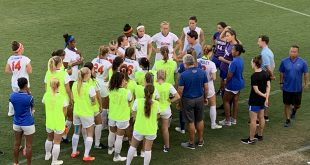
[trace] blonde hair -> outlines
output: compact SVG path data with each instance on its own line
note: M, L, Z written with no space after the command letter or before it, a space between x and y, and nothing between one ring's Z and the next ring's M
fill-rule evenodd
M80 95L80 91L83 83L83 81L86 75L92 74L91 73L91 72L89 68L85 67L81 68L78 72L78 76L77 85L78 94Z
M104 45L103 45L99 47L99 55L102 56L106 56L106 55L109 51L109 47Z
M166 71L161 69L157 71L157 80L164 80L165 82L166 78Z
M60 84L59 80L55 78L52 78L50 81L50 85L53 96L54 94L55 96L58 91Z
M160 24L161 28L163 25L168 25L169 27L170 23L166 21L162 21Z
M61 57L57 56L53 56L55 57L51 57L49 60L48 65L50 72L52 72L52 73L56 71L57 67L57 65L60 65L58 64L63 62L62 61Z

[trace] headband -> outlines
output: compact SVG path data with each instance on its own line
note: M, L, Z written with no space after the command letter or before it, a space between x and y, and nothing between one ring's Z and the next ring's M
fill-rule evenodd
M75 40L74 36L71 35L68 40L68 41L65 42L65 49L68 45L70 41L71 42Z
M16 53L20 52L23 48L23 44L21 43L19 43L19 48L15 51Z
M143 27L145 26L141 25L137 27L137 31L138 30L141 28L145 28Z
M125 31L124 30L124 34L127 34L133 31L133 30L132 26L129 30Z

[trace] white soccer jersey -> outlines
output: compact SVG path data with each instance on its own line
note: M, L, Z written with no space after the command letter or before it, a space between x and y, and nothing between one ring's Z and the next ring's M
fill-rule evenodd
M113 54L108 54L107 59L112 65L114 60L117 56L118 55Z
M127 66L128 70L128 75L131 80L135 80L135 72L142 70L140 67L138 62L137 61L126 58L125 59L123 64L125 64Z
M208 85L209 91L215 91L214 86L213 80L211 79L212 74L217 72L216 66L215 63L209 60L203 58L199 58L198 60L197 58L197 62L201 64L202 68L206 73L208 81Z
M173 43L177 41L179 38L173 33L169 32L167 36L163 36L162 32L160 32L158 33L153 36L152 37L152 42L154 42L156 43L156 47L159 49L164 46L167 46L169 49L169 58L171 59L173 55ZM163 58L161 54L162 53L156 53L156 55L155 60L159 60L163 59Z
M183 50L186 50L186 46L188 45L187 37L187 33L190 32L190 28L188 26L183 28L183 32L185 37L184 39ZM196 41L199 43L200 43L200 38L201 28L200 27L196 27L195 30L198 34L198 37Z
M109 69L112 65L109 61L104 59L101 59L98 57L94 59L93 58L92 63L93 63L96 74L96 78L99 82L102 81L102 82L106 80L108 80L109 76Z
M148 44L152 42L151 37L149 35L145 34L144 35L142 38L138 38L137 40L136 51L136 57L137 59L145 57L145 58L147 57L148 49ZM140 45L140 49L137 49L137 47L139 47Z
M6 63L10 65L10 68L13 74L11 80L12 89L13 88L19 88L17 82L18 78L25 77L28 81L28 87L30 87L29 78L29 74L27 72L26 67L30 62L31 61L28 57L21 55L11 55Z
M123 48L124 47L118 47L118 49L117 49L120 54L118 54L124 56L125 54L125 50L126 52L127 47Z
M79 54L78 54L74 51L71 50L67 48L64 49L65 53L65 57L63 61L64 62L70 63L78 61L81 58ZM70 75L71 81L77 81L78 77L78 69L79 71L78 65L74 65L76 66L72 66L72 74ZM75 50L77 50L76 47Z

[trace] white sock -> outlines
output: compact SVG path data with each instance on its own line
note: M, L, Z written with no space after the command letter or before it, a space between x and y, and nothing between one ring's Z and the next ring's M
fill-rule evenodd
M45 144L45 148L46 154L51 154L52 146L53 146L53 142L51 141L46 140Z
M102 114L101 112L102 118L102 126L103 128L107 128L108 126L107 122L108 124L107 119L108 121L107 115L108 109L102 109Z
M145 151L144 161L144 165L149 165L150 164L151 156L151 151Z
M84 141L84 144L87 137L87 135L86 128L82 128L82 130L81 130Z
M130 165L134 156L135 152L136 152L136 148L135 148L131 146L130 147L128 151L126 163L126 165Z
M69 131L72 125L72 121L66 120L66 124L65 124L68 130ZM67 139L67 134L65 134L61 137L63 137L63 139Z
M60 144L55 144L53 145L52 156L52 161L57 161L59 156L60 150Z
M12 103L10 101L9 103L9 112L8 113L12 115L14 115L14 108Z
M108 141L108 147L112 148L115 142L116 134L110 131L109 130Z
M115 154L120 154L122 147L123 137L125 136L122 136L116 135L115 146L114 144L115 148Z
M89 153L91 149L93 141L93 137L87 137L85 141L85 148L84 157L88 157L89 155Z
M73 134L72 139L72 153L76 153L77 152L77 148L79 140L79 135Z
M98 124L100 125L96 125L95 128L95 146L99 146L102 132L102 124Z
M216 114L217 114L216 110L216 106L210 106L210 113L209 111L211 121L211 125L215 125L216 123Z

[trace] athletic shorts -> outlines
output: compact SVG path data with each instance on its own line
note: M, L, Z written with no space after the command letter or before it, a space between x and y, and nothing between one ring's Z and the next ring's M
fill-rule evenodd
M98 82L99 87L100 89L100 93L101 97L106 97L109 95L108 84L109 86L108 82L99 82L101 83Z
M226 88L225 87L225 91L230 92L236 95L237 93L238 95L239 91L236 91L230 90Z
M302 93L303 92L289 92L283 91L283 103L287 105L301 105Z
M110 119L108 121L108 125L111 127L116 127L120 129L124 129L128 128L130 124L129 125L129 121L117 121Z
M204 118L204 109L203 111L204 103L204 99L202 95L201 97L195 98L184 98L184 97L181 99L183 107L182 110L184 114L185 118L185 120L189 123L193 123L193 122L197 123L203 120Z
M157 135L156 134L154 135L143 135L137 132L138 131L133 131L133 136L136 140L141 141L145 138L146 139L152 141L156 139Z
M163 119L169 119L171 116L172 115L170 105L166 110L160 113L160 117Z
M76 125L82 125L83 128L88 128L95 124L94 121L94 116L82 116L74 115L73 118L73 124Z
M46 132L49 133L53 133L54 131L55 134L59 134L59 135L64 133L66 131L64 130L55 130L47 128L46 127Z
M212 97L216 94L213 81L212 82L208 82L208 94L207 98L211 98Z
M212 61L213 62L215 63L217 69L218 67L219 69L221 62L218 58L218 55L216 58L215 54L213 54Z
M220 70L220 76L222 79L226 79L227 77L228 71Z
M13 130L17 132L23 132L24 135L30 135L35 133L35 127L34 125L26 126L21 126L13 124Z
M253 106L249 105L249 111L255 112L259 112L260 110L264 110L265 108L265 106Z

